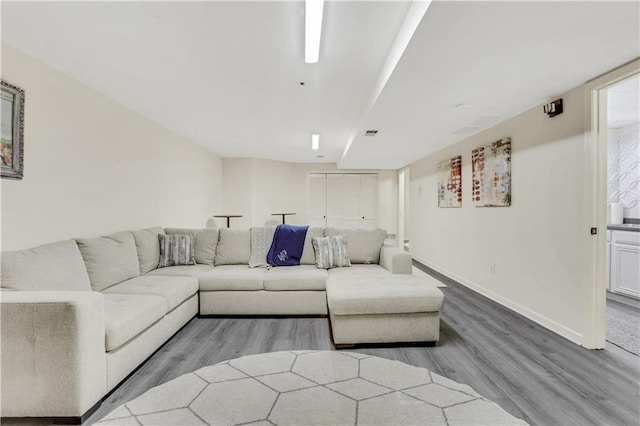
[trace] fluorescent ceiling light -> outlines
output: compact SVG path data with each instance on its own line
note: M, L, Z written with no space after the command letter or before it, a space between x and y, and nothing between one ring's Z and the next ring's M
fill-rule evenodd
M324 0L306 0L305 9L305 63L318 63L320 46L322 23Z
M319 148L319 134L313 134L311 135L312 143L312 149L314 150L318 150Z

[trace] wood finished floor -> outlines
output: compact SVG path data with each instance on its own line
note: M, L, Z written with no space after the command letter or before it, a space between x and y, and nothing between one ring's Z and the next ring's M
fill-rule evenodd
M427 271L446 283L448 287L442 289L446 296L441 318L441 341L437 347L394 347L355 349L357 351L426 368L451 379L469 385L485 397L496 402L511 414L535 425L640 425L640 358L614 348L595 351L584 349L462 286L432 271ZM152 387L202 367L245 355L276 351L312 349L333 350L327 318L195 318L156 353L104 401L101 407L85 424L91 424L121 404L136 397Z

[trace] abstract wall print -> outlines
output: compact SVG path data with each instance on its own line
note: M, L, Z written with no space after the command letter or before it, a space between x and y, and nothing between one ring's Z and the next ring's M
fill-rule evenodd
M10 84L1 80L0 117L0 176L4 178L18 179L22 179L23 175L23 144L24 122L24 90Z
M477 148L472 151L473 199L475 207L484 206L488 207L501 206L510 206L511 202L511 142L510 138L504 138L495 142Z
M462 165L462 161L461 156L458 156L439 163L437 167L438 171L438 207L443 208L461 207L462 203L462 183L461 179Z

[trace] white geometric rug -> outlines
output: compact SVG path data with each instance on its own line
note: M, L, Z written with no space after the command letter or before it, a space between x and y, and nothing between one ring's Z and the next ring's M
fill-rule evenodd
M320 351L289 351L246 356L200 369L153 388L114 410L97 424L102 425L237 425L241 424L262 425L482 425L526 425L526 423L510 415L496 404L482 397L469 387L452 381L427 370L399 362L352 352Z

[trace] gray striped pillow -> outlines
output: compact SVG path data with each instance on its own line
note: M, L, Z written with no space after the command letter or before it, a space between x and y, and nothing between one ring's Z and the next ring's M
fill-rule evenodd
M322 269L329 269L337 267L350 267L351 263L348 256L347 249L347 242L346 235L337 235L339 236L319 237L312 237L312 243L316 260L316 267Z
M160 252L158 268L180 265L195 265L195 240L194 235L182 234L176 234L170 235L162 234L158 234L160 248Z

